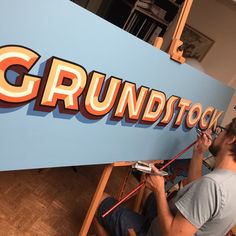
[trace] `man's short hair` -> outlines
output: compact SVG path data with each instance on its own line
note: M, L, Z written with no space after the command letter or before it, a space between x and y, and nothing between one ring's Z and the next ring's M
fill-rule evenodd
M234 117L229 125L228 124L227 131L227 135L231 135L236 136L236 116L235 119ZM234 157L235 162L236 160L236 141L234 141L233 145L232 143L232 148L230 150L232 153Z

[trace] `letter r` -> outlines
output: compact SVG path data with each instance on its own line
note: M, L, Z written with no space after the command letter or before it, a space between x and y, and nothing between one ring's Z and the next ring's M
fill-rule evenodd
M63 100L65 108L71 110L79 110L78 103L78 96L82 93L87 81L87 74L84 68L74 63L65 61L61 59L54 57L52 61L45 88L41 102L41 105L48 106L52 106L52 107L56 106L58 100ZM70 85L66 85L63 83L65 78L70 80Z

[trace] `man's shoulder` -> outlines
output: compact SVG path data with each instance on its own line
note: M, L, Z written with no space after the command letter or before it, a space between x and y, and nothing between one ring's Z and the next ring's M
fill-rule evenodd
M202 180L205 182L210 182L214 183L219 184L225 183L225 181L231 181L235 182L236 180L236 173L233 172L225 169L215 169L210 173L202 177Z
M234 185L236 181L236 173L223 169L215 169L215 170L208 174L203 176L200 178L192 182L188 185L186 186L185 191L182 191L182 194L187 192L191 190L193 192L195 192L195 194L202 194L202 190L208 192L212 191L212 194L214 194L216 190L218 192L227 191L229 185L230 186L234 186ZM235 190L236 192L236 187Z

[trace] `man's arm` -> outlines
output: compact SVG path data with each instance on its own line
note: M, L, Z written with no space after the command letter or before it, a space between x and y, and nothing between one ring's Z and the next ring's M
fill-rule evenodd
M184 217L179 211L176 216L175 215L174 217L169 208L165 193L164 182L164 178L161 176L156 176L150 175L146 177L146 186L150 189L155 193L157 206L158 216L158 220L161 231L163 236L181 236L183 235L188 236L192 236L197 230L197 228L193 225L186 219ZM154 169L155 170L158 174L158 169Z
M192 236L196 233L197 229L194 225L193 225L178 211L176 215L174 217L171 213L166 199L165 194L158 194L160 193L156 194L156 199L158 214L158 218L159 226L161 230L163 236L174 236L172 235L179 236Z
M203 134L199 137L198 138L198 142L195 144L192 157L189 168L188 173L187 183L189 183L201 177L202 175L202 164L204 157L204 152L206 152L211 144L212 142L212 141L209 129L208 131L201 133Z
M200 152L196 150L194 150L192 155L192 159L191 159L188 171L187 183L189 183L201 177L202 175L202 165L204 157L203 152Z

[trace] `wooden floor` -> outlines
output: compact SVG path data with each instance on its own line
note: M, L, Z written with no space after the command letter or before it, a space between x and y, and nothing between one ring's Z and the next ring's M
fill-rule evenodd
M103 165L91 166L77 167L75 171L72 167L64 168L57 168L37 170L12 171L6 172L0 172L0 236L15 236L19 235L32 236L78 236L83 221L103 169ZM106 190L109 193L113 195L119 192L122 180L127 172L127 167L118 167L113 170L112 175ZM131 177L127 186L126 193L138 183ZM91 227L88 235L92 235L95 230Z

